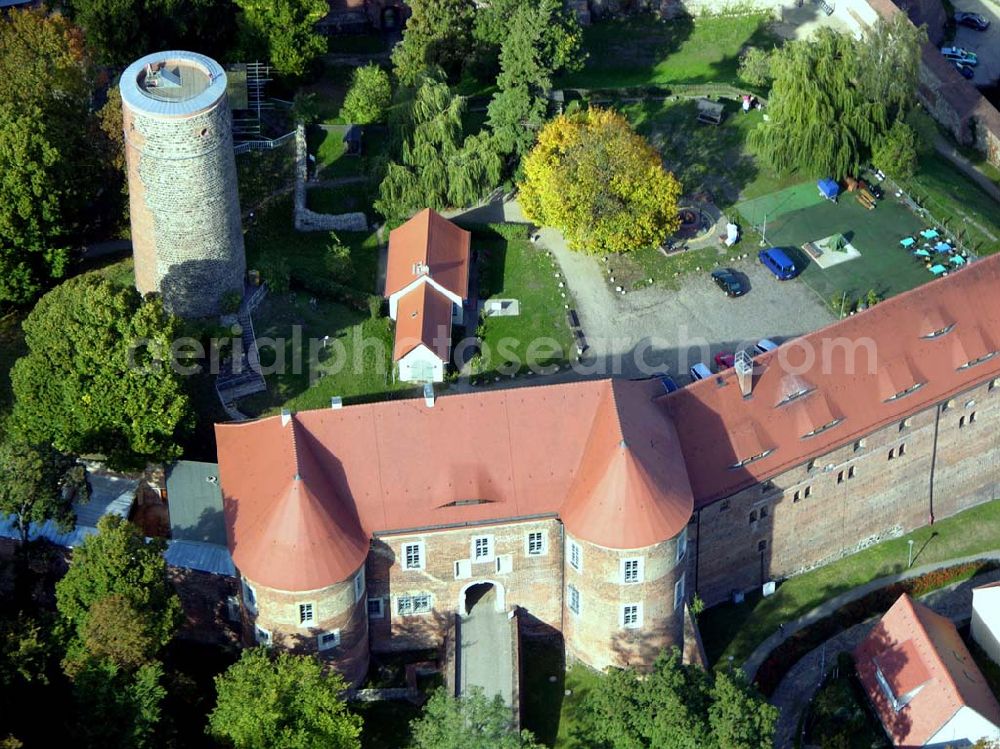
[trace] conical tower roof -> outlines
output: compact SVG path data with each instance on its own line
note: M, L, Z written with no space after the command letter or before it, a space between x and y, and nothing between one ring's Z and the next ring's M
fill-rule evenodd
M650 546L676 536L687 525L692 513L693 497L673 424L655 398L663 392L657 382L608 381L601 397L577 476L560 512L563 522L574 537L608 548L629 549Z
M264 474L254 493L238 498L238 504L226 501L230 548L235 563L245 577L270 588L288 591L314 590L347 580L365 561L370 544L352 507L341 501L315 455L311 436L298 426L295 417L282 426L275 417L273 428L280 431L276 440L260 440L252 443L255 450L264 453L248 463Z

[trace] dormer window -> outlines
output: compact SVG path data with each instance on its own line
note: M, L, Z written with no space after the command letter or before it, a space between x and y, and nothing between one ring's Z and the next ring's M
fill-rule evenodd
M812 387L802 388L789 393L780 401L778 402L777 406L781 406L794 401L807 395L816 389Z
M844 419L837 418L823 425L817 427L802 436L803 439L815 436L823 432L840 424Z
M923 387L926 383L922 382L918 382L896 393L885 400L885 402L893 402L909 395Z
M921 338L926 340L938 338L945 335L955 328L955 324L953 323L932 331L921 336Z
M994 358L998 352L993 351L967 362L957 367L957 371L961 371L967 369Z
M729 466L730 469L737 469L764 458L773 453L774 449L769 449L760 453L741 460Z

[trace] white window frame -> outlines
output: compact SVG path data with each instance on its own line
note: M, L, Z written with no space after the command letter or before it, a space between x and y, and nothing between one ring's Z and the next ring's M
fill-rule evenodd
M547 531L543 530L537 531L529 531L525 537L525 555L529 557L535 557L546 556L548 553L548 536ZM532 552L531 547L531 538L534 534L540 537L540 549L536 552Z
M252 615L256 615L258 611L257 605L256 592L252 585L245 579L242 580L243 596L243 600L247 609Z
M471 565L471 561L467 559L463 559L454 561L454 571L455 579L459 580L471 578L472 574Z
M273 641L272 638L272 634L269 630L264 628L259 625L255 625L255 639L257 643L266 647L271 647Z
M397 615L404 617L421 615L430 613L433 609L433 596L428 593L415 593L407 595L401 595L396 598L396 604L395 608ZM426 609L417 610L416 605L416 599L426 597L428 601ZM405 600L407 603L408 611L402 611L402 605Z
M496 555L495 560L495 571L499 574L506 574L512 572L512 555L508 554L504 554L502 555Z
M366 607L367 614L369 619L380 619L384 618L385 612L385 599L381 597L372 597L367 598ZM378 604L378 614L373 614L371 610L371 604L374 602Z
M353 580L355 599L355 604L364 596L366 587L365 570L363 566L356 574Z
M640 629L643 625L643 605L641 602L623 603L619 609L619 626L626 629ZM634 614L635 620L631 622L627 622L627 609L634 608Z
M317 620L316 613L316 603L313 601L305 601L297 604L298 608L298 614L299 622L298 626L303 627L309 627L315 625ZM304 607L309 607L309 616L307 619L303 619L303 611Z
M494 542L494 537L490 535L480 535L472 538L470 542L470 560L473 564L480 563L490 563L494 562L496 556ZM484 542L486 554L482 556L479 556L477 546L480 542Z
M681 605L682 605L685 599L685 576L682 572L682 574L674 586L674 609L676 610Z
M401 553L402 568L405 570L421 570L425 569L425 545L423 541L407 542L402 544ZM415 565L409 565L409 555L408 551L411 547L415 547L417 560Z
M567 606L571 613L578 616L580 615L582 597L579 591L580 590L570 583L567 587ZM574 599L575 601L575 608L574 605Z
M582 572L583 565L582 560L583 556L580 544L573 540L567 538L567 559L570 567L579 572Z
M328 650L338 647L341 641L341 629L335 629L319 633L317 636L317 642L318 650L322 652ZM334 638L332 642L324 643L324 638L331 636Z
M675 561L678 564L683 561L686 555L688 540L688 530L686 525L682 530L677 539Z
M620 560L620 583L624 585L638 584L644 582L644 557L626 558ZM634 565L634 579L629 579L628 571L629 565Z

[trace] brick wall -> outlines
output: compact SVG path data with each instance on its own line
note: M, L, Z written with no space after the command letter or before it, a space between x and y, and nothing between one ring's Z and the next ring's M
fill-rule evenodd
M764 581L795 575L930 523L932 511L937 520L999 496L1000 445L996 437L1000 419L1000 389L986 382L954 399L884 428L785 473L764 484L758 484L697 511L696 589L707 605L725 600L733 590L746 590L761 585Z
M161 117L122 106L130 196L130 211L137 286L141 293L160 292L168 309L185 316L198 317L218 313L223 295L232 290L242 291L245 272L245 262L228 99L223 95L214 106L185 117Z
M598 669L614 666L649 666L663 648L682 644L682 603L675 609L675 585L686 572L690 555L677 562L677 540L673 539L651 547L633 550L613 550L576 540L567 533L566 554L571 543L580 544L579 570L567 561L564 592L564 636L568 655ZM625 559L641 560L641 582L623 584L622 564ZM633 604L641 605L641 626L632 629L622 625L622 606ZM569 585L579 591L579 612L573 612Z
M229 621L227 610L227 598L237 595L238 584L235 578L176 567L168 567L168 575L181 601L185 616L185 620L178 634L182 638L213 644L234 644L240 641L239 623Z

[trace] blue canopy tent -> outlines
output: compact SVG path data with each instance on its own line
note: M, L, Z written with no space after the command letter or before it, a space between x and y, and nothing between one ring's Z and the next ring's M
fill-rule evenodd
M818 180L817 185L822 196L833 202L837 202L837 198L840 192L840 188L837 182L830 178Z

